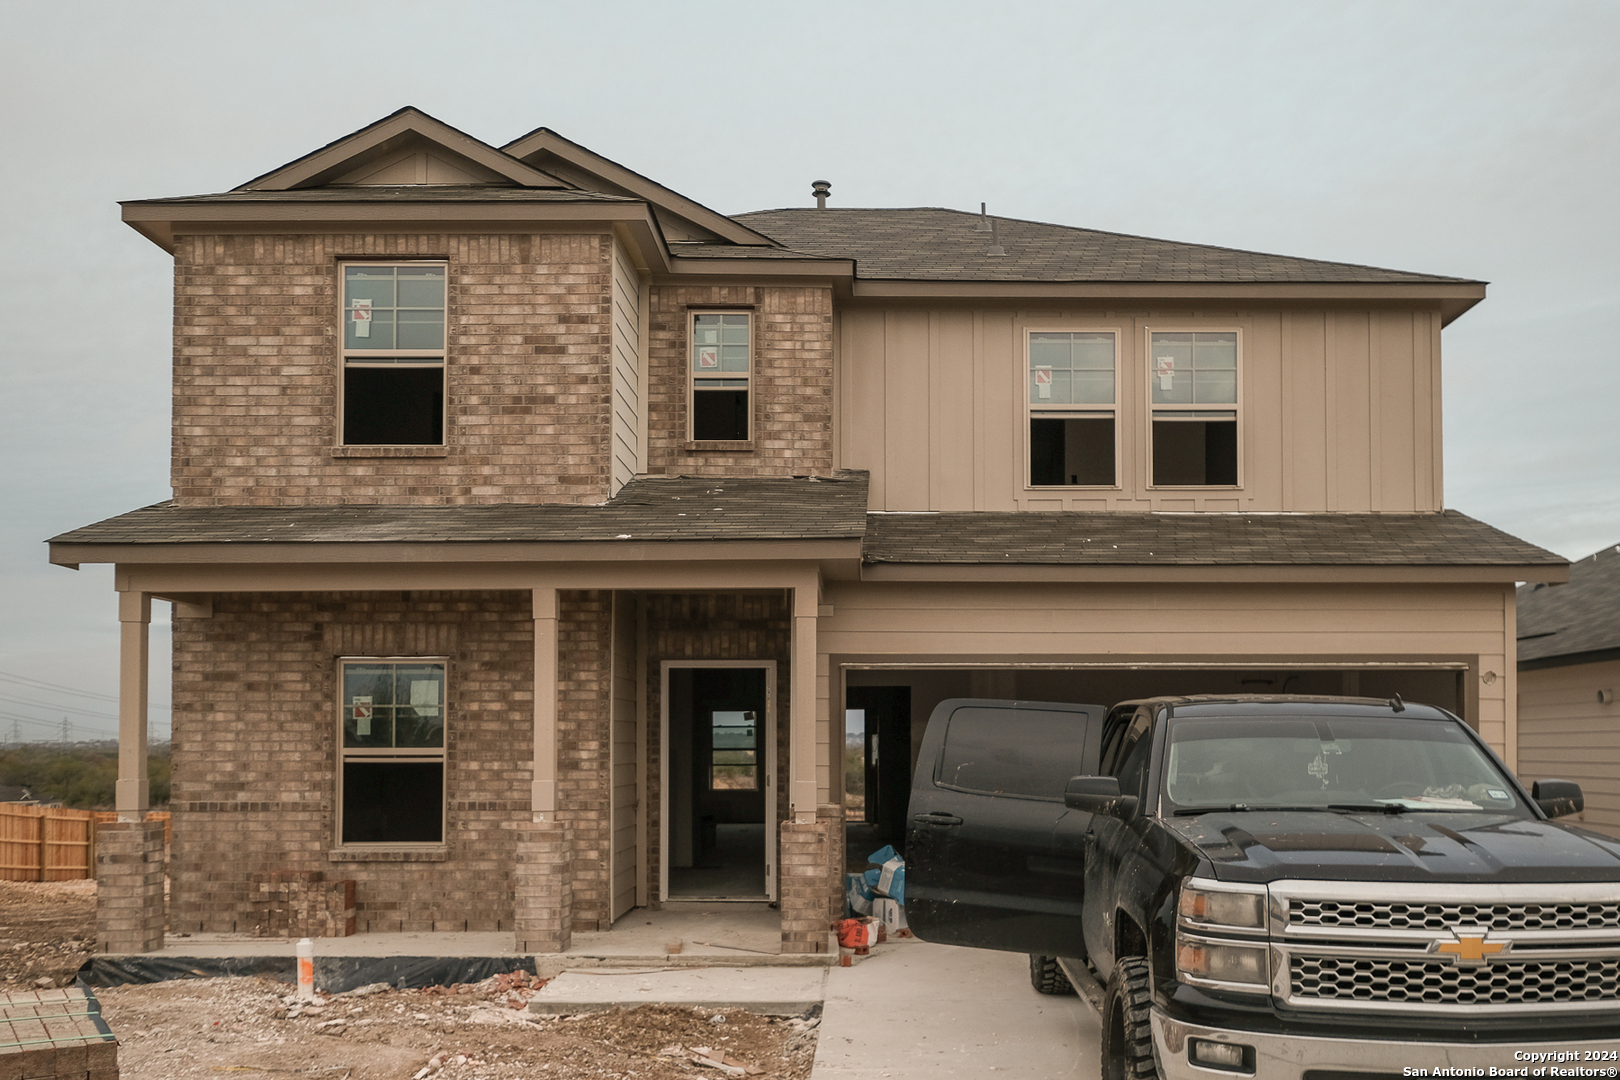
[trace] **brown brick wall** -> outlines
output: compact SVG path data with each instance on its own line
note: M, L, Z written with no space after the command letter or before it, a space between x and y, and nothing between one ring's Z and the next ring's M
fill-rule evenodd
M694 475L762 476L826 474L832 471L833 333L831 289L826 287L654 286L651 290L649 328L649 472ZM689 310L717 305L754 312L753 450L724 452L687 450L687 386L689 355Z
M174 761L170 931L252 931L251 875L270 871L322 871L331 879L354 879L358 931L496 930L512 928L512 870L516 822L529 820L532 751L532 614L528 593L472 592L216 595L211 619L177 619L174 634ZM447 778L449 807L445 851L428 862L399 853L328 859L334 844L337 670L339 655L447 655Z
M605 591L564 592L559 599L558 746L557 798L572 839L571 876L571 929L575 931L606 929L610 923L611 798L610 731L612 593Z
M610 235L337 234L272 236L179 236L176 253L172 482L176 499L188 505L405 504L597 501L607 497L609 485ZM423 448L394 448L379 456L355 457L334 453L338 422L340 260L349 257L448 258L446 449L435 456L416 456Z
M96 825L96 877L98 884L96 900L97 951L109 953L136 953L161 948L164 940L165 908L163 885L165 866L164 823L156 819L139 822L101 822Z

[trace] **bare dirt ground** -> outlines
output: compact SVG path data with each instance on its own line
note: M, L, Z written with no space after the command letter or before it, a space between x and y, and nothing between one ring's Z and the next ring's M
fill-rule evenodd
M224 1073L272 1078L296 1076L334 1080L388 1080L435 1077L445 1080L531 1080L535 1077L656 1079L741 1076L802 1080L810 1073L817 1021L654 1005L557 1019L532 1014L524 1007L543 982L520 972L465 986L402 990L367 988L300 1005L290 984L259 978L218 978L96 989L106 1021L119 1038L119 1066L123 1080L212 1080ZM93 944L94 882L0 883L0 992L32 988L40 978L69 983Z

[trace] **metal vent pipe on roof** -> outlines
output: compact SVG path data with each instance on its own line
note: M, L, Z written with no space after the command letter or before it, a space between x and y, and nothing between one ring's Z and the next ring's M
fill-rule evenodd
M1006 256L1007 253L1005 247L999 242L999 233L995 219L990 219L991 225L991 241L990 246L985 253L988 256Z
M818 180L812 182L812 193L816 200L816 209L825 209L831 186L830 181Z
M981 232L992 232L992 227L986 213L986 203L981 201L981 210L980 217L976 226L976 231Z

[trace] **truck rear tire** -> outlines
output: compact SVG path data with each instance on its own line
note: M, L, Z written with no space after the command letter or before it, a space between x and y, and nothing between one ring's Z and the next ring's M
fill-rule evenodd
M1118 961L1105 989L1101 1047L1101 1080L1157 1080L1158 1072L1154 1057L1150 1017L1151 1003L1149 966L1144 958L1126 958Z
M1073 995L1077 992L1057 962L1055 957L1030 953L1029 959L1031 983L1039 993L1051 995Z

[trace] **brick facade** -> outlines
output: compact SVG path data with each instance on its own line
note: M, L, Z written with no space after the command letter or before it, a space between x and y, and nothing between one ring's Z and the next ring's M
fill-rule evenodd
M176 500L187 505L436 504L599 501L609 496L610 318L611 236L605 234L356 234L179 236L176 249L172 482ZM366 453L338 447L340 259L447 258L446 447L377 447Z
M829 287L656 286L651 287L648 354L650 381L648 398L649 472L709 476L774 476L824 474L832 472L833 346L832 292ZM687 450L687 386L689 358L689 311L694 307L748 310L754 313L752 396L754 435L752 451Z
M330 879L354 879L358 931L503 930L511 928L514 824L529 818L532 750L532 615L528 593L216 594L212 618L175 620L173 832L170 929L175 932L252 932L255 916L251 875L277 871L325 872ZM337 657L354 656L447 656L447 830L442 851L355 852L336 848Z

